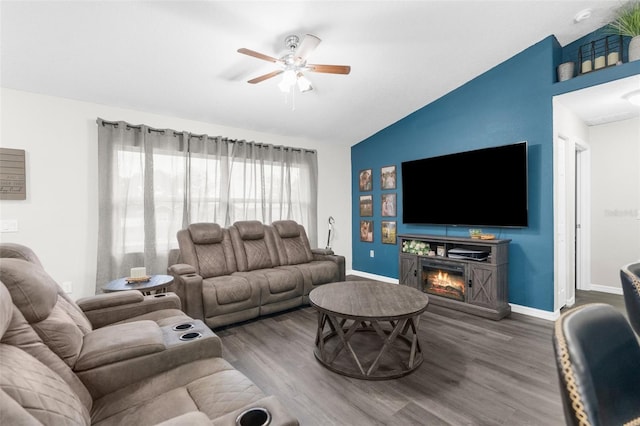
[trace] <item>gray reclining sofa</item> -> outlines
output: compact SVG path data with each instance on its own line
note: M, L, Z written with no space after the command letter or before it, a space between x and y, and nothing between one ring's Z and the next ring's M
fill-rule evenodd
M266 409L271 414L271 425L294 425L298 424L276 398L266 396L246 377L221 357L221 340L202 321L188 317L180 309L180 299L174 294L143 296L137 290L100 295L73 302L44 270L36 256L26 247L13 244L0 244L0 425L103 425L235 425L239 414L251 409ZM90 315L84 315L83 306L89 309ZM100 326L96 326L90 318L97 320Z
M266 225L258 221L240 221L225 229L214 223L195 223L177 233L181 263L170 266L168 271L175 278L170 290L179 295L184 311L193 318L201 319L211 328L223 326L296 307L308 302L309 292L318 285L345 280L345 258L326 249L311 249L304 227L292 220L283 220Z

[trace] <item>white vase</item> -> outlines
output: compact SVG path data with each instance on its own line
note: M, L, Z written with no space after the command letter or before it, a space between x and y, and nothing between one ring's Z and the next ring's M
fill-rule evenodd
M628 59L631 63L631 61L639 60L640 58L640 36L636 36L631 39L628 49Z
M567 62L559 65L557 71L558 81L563 81L568 80L574 77L575 67L575 63L573 62Z

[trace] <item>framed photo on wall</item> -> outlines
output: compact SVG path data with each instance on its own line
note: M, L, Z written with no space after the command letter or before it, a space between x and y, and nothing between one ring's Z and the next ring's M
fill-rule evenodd
M396 189L396 168L395 164L390 166L386 166L381 168L381 189Z
M369 216L373 216L373 208L372 195L361 195L360 197L359 204L360 216L366 217Z
M365 169L360 171L359 176L359 190L362 191L371 191L372 189L372 169Z
M373 221L371 220L361 220L360 223L360 241L367 242L373 242Z
M381 240L383 244L396 244L396 221L381 221Z
M396 216L396 193L381 194L381 215L384 217L391 217Z

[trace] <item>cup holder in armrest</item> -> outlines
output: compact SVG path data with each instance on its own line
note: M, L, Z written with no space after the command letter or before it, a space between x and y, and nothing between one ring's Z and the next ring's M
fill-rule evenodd
M183 323L181 324L175 325L175 326L171 328L175 331L180 331L189 330L194 328L194 325L191 323Z
M185 341L189 341L202 337L202 334L198 332L190 332L188 333L182 334L179 338L180 340Z
M237 416L236 421L236 426L266 426L270 424L271 420L271 415L269 411L265 408L259 407L255 407L244 411Z

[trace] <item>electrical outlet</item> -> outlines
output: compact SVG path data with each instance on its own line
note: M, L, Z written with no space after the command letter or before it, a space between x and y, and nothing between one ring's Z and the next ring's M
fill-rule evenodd
M64 292L68 294L71 294L72 292L72 283L71 281L67 281L62 283L62 287Z
M374 254L374 250L370 250L370 257L373 258L374 258L375 252Z
M14 219L12 220L1 220L0 223L0 232L4 233L13 232L18 232L18 221Z

